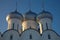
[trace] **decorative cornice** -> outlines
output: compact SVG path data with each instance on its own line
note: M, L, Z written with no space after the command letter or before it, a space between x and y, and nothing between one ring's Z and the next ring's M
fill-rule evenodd
M43 33L47 31L51 31L55 33L55 34L60 37L59 33L58 35L57 32L55 32L55 31L51 29L46 29L48 30L44 30ZM43 35L43 34L42 33L42 35Z
M60 35L58 35L55 31L50 29L46 30L45 29L41 35L38 31L38 30L30 28L25 30L20 34L17 30L13 29L10 29L5 31L1 36L3 37L3 35L7 32L12 30L16 31L19 35L21 38L21 36L25 31L30 30L36 30L34 31L38 32L39 35L42 36L44 32L48 31L52 31L52 32L56 33L57 36L60 37Z
M7 30L4 32L3 33L1 36L3 37L4 34L9 31L13 30L16 31L20 36L20 33L15 29L10 29L8 30Z

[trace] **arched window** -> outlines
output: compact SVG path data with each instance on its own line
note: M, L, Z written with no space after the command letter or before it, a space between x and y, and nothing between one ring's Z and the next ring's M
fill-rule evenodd
M12 25L12 29L14 29L14 22Z
M17 30L19 30L19 24L17 24Z
M30 33L29 39L32 39L32 35Z
M38 32L40 33L40 28L38 28Z
M10 40L13 40L13 35L11 35L10 38Z
M48 39L51 39L51 37L48 33Z
M48 31L48 25L46 21L46 27Z

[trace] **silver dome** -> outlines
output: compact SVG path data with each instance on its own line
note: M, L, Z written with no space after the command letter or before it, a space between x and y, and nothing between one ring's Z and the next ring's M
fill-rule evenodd
M23 20L23 18L22 14L18 13L20 12L15 11L13 12L11 12L6 18L7 22L9 19L15 18L18 19Z
M51 19L52 21L53 17L52 14L50 12L46 11L43 10L37 17L38 19L47 18Z
M36 17L38 15L30 10L26 13L25 14L24 16L25 20L36 20Z

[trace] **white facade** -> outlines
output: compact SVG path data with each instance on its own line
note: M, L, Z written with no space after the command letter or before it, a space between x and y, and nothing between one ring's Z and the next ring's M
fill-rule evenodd
M44 31L42 36L43 40L60 40L60 38L58 37L60 37L55 31L51 30L46 30Z
M7 30L7 31L3 33L3 39L6 40L20 40L19 37L19 33L15 30Z
M42 39L39 33L35 30L31 29L28 29L22 33L21 36L21 40L42 40Z
M41 36L40 33L36 30L32 29L28 29L24 31L20 34L17 30L9 30L5 31L1 37L0 36L0 40L60 40L60 36L52 30L45 30ZM48 36L49 35L51 36ZM50 37L50 38L49 39L49 37Z

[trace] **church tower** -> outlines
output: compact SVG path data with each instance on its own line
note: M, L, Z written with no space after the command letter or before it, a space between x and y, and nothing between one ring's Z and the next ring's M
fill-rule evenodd
M22 27L23 15L17 11L17 5L18 7L17 2L19 1L16 0L16 10L14 12L10 12L10 13L6 18L6 19L8 23L8 29L15 29L19 31L21 34L22 30Z
M22 26L21 25L23 18L22 13L21 15L18 11L17 13L17 9L16 11L10 13L6 18L6 19L8 23L8 29L15 29L19 31L20 33L22 30Z
M40 27L40 30L41 34L44 30L51 29L52 29L52 24L53 18L51 13L47 11L45 11L43 10L37 17L38 22Z
M36 13L31 11L31 0L27 0L29 1L28 6L29 4L29 11L25 13L24 17L24 21L22 22L23 30L24 31L26 29L33 28L31 29L36 29L37 31L37 25L36 18L37 14Z
M24 15L24 21L22 22L23 30L24 31L26 29L32 28L33 29L37 29L36 17L38 15L30 10Z
M37 17L37 20L39 24L40 28L40 33L42 34L43 31L48 29L52 29L52 25L53 17L51 13L47 11L45 11L45 5L44 0L42 0L42 12L39 13Z

